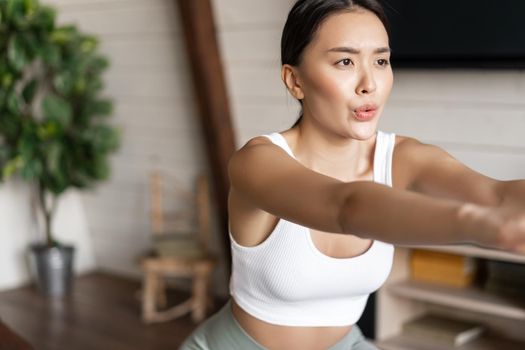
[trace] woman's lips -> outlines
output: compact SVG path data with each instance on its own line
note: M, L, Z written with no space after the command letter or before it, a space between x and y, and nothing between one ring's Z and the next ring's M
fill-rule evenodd
M355 112L355 117L360 121L369 121L374 118L375 114L376 114L376 110L371 110L367 111Z
M369 121L374 118L375 115L377 111L376 107L372 105L366 105L361 107L360 107L354 111L355 118L360 121Z

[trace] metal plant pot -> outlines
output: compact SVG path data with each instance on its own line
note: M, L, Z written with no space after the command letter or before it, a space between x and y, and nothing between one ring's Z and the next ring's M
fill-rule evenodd
M42 244L35 244L31 246L33 269L38 289L41 293L47 296L58 297L67 295L71 289L72 284L73 270L74 247L70 246L56 246L52 247Z

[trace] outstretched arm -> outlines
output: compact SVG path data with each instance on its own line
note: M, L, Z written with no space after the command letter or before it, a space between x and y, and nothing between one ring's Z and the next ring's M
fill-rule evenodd
M523 251L524 236L525 224L525 180L499 181L480 174L465 166L439 147L425 144L411 138L404 138L396 148L394 155L394 186L398 182L399 187L408 188L413 192L439 199L449 200L448 206L457 207L457 221L451 220L450 225L456 223L459 236L453 233L451 238L445 223L439 223L439 218L435 216L439 211L431 210L432 216L428 217L423 199L407 199L409 205L400 207L399 211L410 213L418 218L408 219L416 223L421 222L422 232L420 236L407 243L422 243L429 244L461 241L485 245L495 248ZM391 242L400 237L406 237L406 233L393 231L390 238ZM394 201L391 205L397 205Z
M351 195L349 195L341 213L340 220L343 232L350 233L363 237L377 239L396 244L444 244L469 242L467 227L472 208L465 203L456 200L435 198L410 191L402 190L371 182L353 182L348 184L353 188Z
M513 180L509 181L503 181L500 190L501 201L500 206L511 206L520 207L525 209L525 180Z
M467 168L436 147L421 144L413 140L394 151L394 188L373 182L359 181L346 183L310 170L284 153L282 149L265 141L256 140L249 143L234 155L230 161L229 170L232 187L256 208L301 225L322 231L356 235L398 244L443 244L469 242L496 248L516 250L525 243L525 210L507 206L500 207L503 183L483 176ZM407 169L411 177L404 176L404 186L395 189L397 175Z

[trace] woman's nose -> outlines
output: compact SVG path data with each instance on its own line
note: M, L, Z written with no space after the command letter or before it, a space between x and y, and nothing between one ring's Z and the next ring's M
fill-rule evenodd
M359 95L364 95L372 93L376 90L376 84L375 79L372 72L368 69L364 69L361 73L360 79L358 84L356 88L356 93Z

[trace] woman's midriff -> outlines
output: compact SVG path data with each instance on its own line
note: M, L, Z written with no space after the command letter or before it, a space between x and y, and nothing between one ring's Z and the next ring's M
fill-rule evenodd
M308 350L316 350L327 349L336 344L351 331L352 326L334 327L298 327L274 325L260 320L252 316L245 311L232 299L232 311L235 318L242 328L258 343L267 349L276 350L291 350L295 349Z

